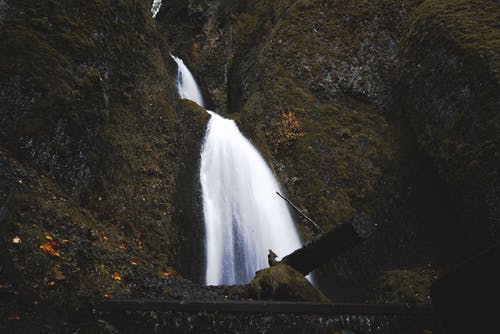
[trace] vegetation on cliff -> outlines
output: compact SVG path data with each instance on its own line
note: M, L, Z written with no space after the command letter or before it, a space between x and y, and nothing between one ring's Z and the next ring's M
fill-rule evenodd
M17 331L48 330L65 327L69 314L88 309L87 300L123 296L168 296L182 299L196 289L185 284L172 267L181 268L192 260L184 253L186 229L179 221L188 220L190 215L179 209L192 205L188 194L196 191L183 175L190 165L196 166L200 144L208 117L204 111L177 102L168 54L158 35L147 1L77 1L70 4L60 1L5 1L0 28L0 179L1 235L0 294L9 302L8 306L1 305L2 327L5 321Z

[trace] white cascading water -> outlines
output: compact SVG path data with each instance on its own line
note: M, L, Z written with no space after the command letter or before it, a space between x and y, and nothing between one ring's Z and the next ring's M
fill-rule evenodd
M195 102L199 105L204 108L204 104L202 95L200 90L193 76L187 67L184 63L183 60L171 54L169 55L174 59L178 66L178 70L176 82L176 87L179 95L181 99L187 99L191 100Z
M240 132L234 121L222 117L208 110L211 116L201 154L200 178L202 190L206 238L206 285L227 285L248 283L253 277L256 271L268 266L267 259L268 249L272 249L278 256L283 256L300 247L301 243L289 210L285 202L275 194L281 189L271 170L254 146ZM203 107L203 102L200 91L192 75L181 59L172 56L178 66L177 88L180 96L194 101Z
M152 17L155 18L158 13L160 9L162 4L162 0L154 0L151 9Z

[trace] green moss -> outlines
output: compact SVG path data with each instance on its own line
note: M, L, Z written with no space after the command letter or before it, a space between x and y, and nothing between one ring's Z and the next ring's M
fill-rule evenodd
M468 54L475 57L478 55L490 61L494 68L500 68L500 55L494 51L500 49L500 41L498 37L499 33L500 25L498 18L500 9L497 3L486 0L475 0L471 1L463 0L449 0L445 1L429 0L423 3L418 9L408 30L408 34L418 34L420 38L420 42L425 42L425 38L431 38L437 35L445 38L444 43L453 42L460 48L453 51ZM498 70L491 73L498 76Z
M236 39L238 48L246 48L254 43L258 33L258 19L256 16L245 13L241 13L243 14L238 15L236 19L235 26L235 34L239 37Z
M418 303L429 302L430 296L431 278L430 273L424 272L405 270L384 271L378 278L376 287L375 287L377 298L376 302L381 303Z

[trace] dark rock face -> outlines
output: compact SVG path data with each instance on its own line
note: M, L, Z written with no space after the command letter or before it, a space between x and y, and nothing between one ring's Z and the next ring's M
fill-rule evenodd
M176 0L164 2L157 17L157 21L170 50L175 54L180 55L189 65L191 71L193 71L203 93L208 109L226 112L228 100L227 93L228 89L228 74L234 55L234 50L231 27L232 20L231 13L239 8L238 1L201 1L195 0L185 1Z
M172 266L182 267L192 260L183 254L183 237L187 229L198 230L192 219L194 187L185 174L196 168L200 146L208 116L199 109L178 103L174 88L173 65L157 32L147 1L103 1L58 2L56 1L2 1L0 9L0 206L5 213L1 220L1 258L0 285L7 281L14 287L9 295L22 308L16 311L25 320L23 306L41 313L44 308L64 321L65 311L84 308L78 297L179 295L166 287L165 278L178 276ZM201 244L190 248L190 255L203 252ZM50 317L45 322L54 325L59 321ZM7 317L2 308L2 320Z
M460 219L456 222L457 228L466 230L469 237L469 245L479 250L500 237L500 178L498 172L500 161L498 150L500 142L500 94L500 26L498 20L500 5L494 1L450 1L426 1L415 13L405 35L400 62L399 80L401 84L401 96L404 108L417 135L419 145L433 160Z
M1 0L0 3L0 25L2 24L7 11L8 6L6 1L5 0Z
M179 249L179 255L172 260L175 267L183 276L199 283L204 282L205 274L205 240L203 220L203 211L201 199L201 188L199 177L201 145L209 115L206 111L190 100L183 100L177 105L178 121L183 130L180 135L178 151L180 155L177 159L180 171L176 179L176 185L173 220L180 232L176 241Z

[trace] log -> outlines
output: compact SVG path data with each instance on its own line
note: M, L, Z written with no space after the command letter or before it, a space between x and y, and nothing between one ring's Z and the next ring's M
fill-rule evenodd
M331 259L339 255L352 248L363 241L369 238L373 232L375 225L367 217L362 215L354 218L349 222L338 225L328 232L320 235L304 245L299 249L284 257L281 262L290 266L304 275L308 274L313 270L328 262Z

